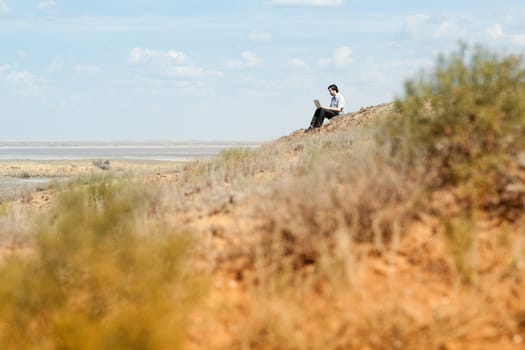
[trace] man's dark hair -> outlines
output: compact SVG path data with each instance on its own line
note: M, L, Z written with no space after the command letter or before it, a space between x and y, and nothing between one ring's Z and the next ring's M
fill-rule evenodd
M328 86L328 89L332 89L336 91L338 93L339 91L337 85L333 84L332 84Z

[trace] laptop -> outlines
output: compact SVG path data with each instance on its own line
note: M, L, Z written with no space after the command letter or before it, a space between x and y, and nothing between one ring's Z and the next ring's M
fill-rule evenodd
M315 108L320 108L321 106L320 101L318 99L314 99L314 101L313 101L315 106L317 107Z

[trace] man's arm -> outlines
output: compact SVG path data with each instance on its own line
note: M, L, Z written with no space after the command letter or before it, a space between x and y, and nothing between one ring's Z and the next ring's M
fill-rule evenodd
M338 113L342 112L343 108L344 107L322 107L328 110L334 111L336 112L340 112Z

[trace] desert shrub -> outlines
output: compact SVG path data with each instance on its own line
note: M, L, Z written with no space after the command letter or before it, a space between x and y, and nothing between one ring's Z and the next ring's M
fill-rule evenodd
M0 348L7 349L177 349L183 347L184 326L189 310L194 303L199 290L198 284L185 273L184 261L190 243L185 236L170 234L165 227L147 226L143 221L143 196L132 187L107 178L83 184L79 182L60 195L56 207L38 221L35 227L35 250L29 257L12 256L0 267L0 300Z
M494 199L512 179L507 170L509 162L515 160L520 150L525 149L525 65L522 56L512 55L500 55L478 46L472 49L462 44L457 51L449 55L440 57L433 71L422 73L420 78L406 82L404 97L396 101L397 110L401 117L393 120L387 128L387 134L397 142L396 150L404 155L414 163L423 162L434 176L431 185L439 187L448 185L459 186L464 198L469 200L475 205L485 205L495 201Z
M102 170L109 170L110 168L110 161L108 160L96 160L92 162L93 165Z

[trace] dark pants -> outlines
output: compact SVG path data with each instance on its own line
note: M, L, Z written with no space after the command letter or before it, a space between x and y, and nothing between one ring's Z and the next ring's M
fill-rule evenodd
M338 115L338 112L326 109L321 107L316 110L311 121L310 126L312 128L321 127L323 123L325 118L330 119L333 117Z

